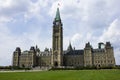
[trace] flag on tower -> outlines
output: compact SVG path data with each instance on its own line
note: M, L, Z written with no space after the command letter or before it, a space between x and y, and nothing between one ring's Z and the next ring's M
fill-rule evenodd
M60 6L60 3L58 3L58 6Z

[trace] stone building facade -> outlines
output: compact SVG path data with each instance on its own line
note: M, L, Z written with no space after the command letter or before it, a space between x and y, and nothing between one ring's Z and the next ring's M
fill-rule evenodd
M36 65L36 51L34 47L31 47L29 51L25 51L21 52L21 49L18 47L17 47L13 54L13 66L26 67L32 67Z
M113 48L110 42L106 42L105 44L101 42L98 44L98 48L94 49L89 42L85 44L85 48L80 50L77 50L73 49L71 43L69 45L67 49L63 51L63 25L60 16L59 8L57 8L56 16L53 22L53 26L52 41L52 49L45 48L45 49L42 53L40 50L37 46L35 47L31 47L29 51L25 51L21 52L21 50L18 46L16 49L13 53L13 66L26 67L33 67L37 66L44 67L53 67L70 66L85 66L83 67L90 66L95 66L104 67L111 66L115 66L115 61Z

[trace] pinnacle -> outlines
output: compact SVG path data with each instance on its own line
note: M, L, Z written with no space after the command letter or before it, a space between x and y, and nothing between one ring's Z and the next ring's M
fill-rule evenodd
M58 7L56 13L55 21L57 21L61 20L60 16L60 12Z

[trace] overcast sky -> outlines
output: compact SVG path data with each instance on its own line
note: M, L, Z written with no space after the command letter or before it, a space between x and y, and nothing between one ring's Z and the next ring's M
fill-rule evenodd
M88 41L92 44L93 48L97 48L97 43L102 42L110 41L113 47L114 47L114 51L115 59L117 64L120 64L120 0L0 0L0 66L3 65L11 65L12 63L12 58L13 52L16 48L17 47L21 47L21 51L28 50L29 50L31 46L39 45L38 46L42 52L43 51L45 47L51 48L52 44L52 29L53 21L55 17L56 10L58 6L58 2L60 4L59 9L60 7L61 20L62 18L63 26L63 32L64 38L63 36L64 44L64 50L68 48L67 47L69 43L70 40L71 42L73 47L77 49L83 49L85 45Z

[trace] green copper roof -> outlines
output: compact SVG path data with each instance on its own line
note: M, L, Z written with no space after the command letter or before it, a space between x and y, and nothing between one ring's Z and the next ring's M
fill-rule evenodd
M60 17L59 7L58 9L57 7L56 15L55 19L56 21L61 20Z

